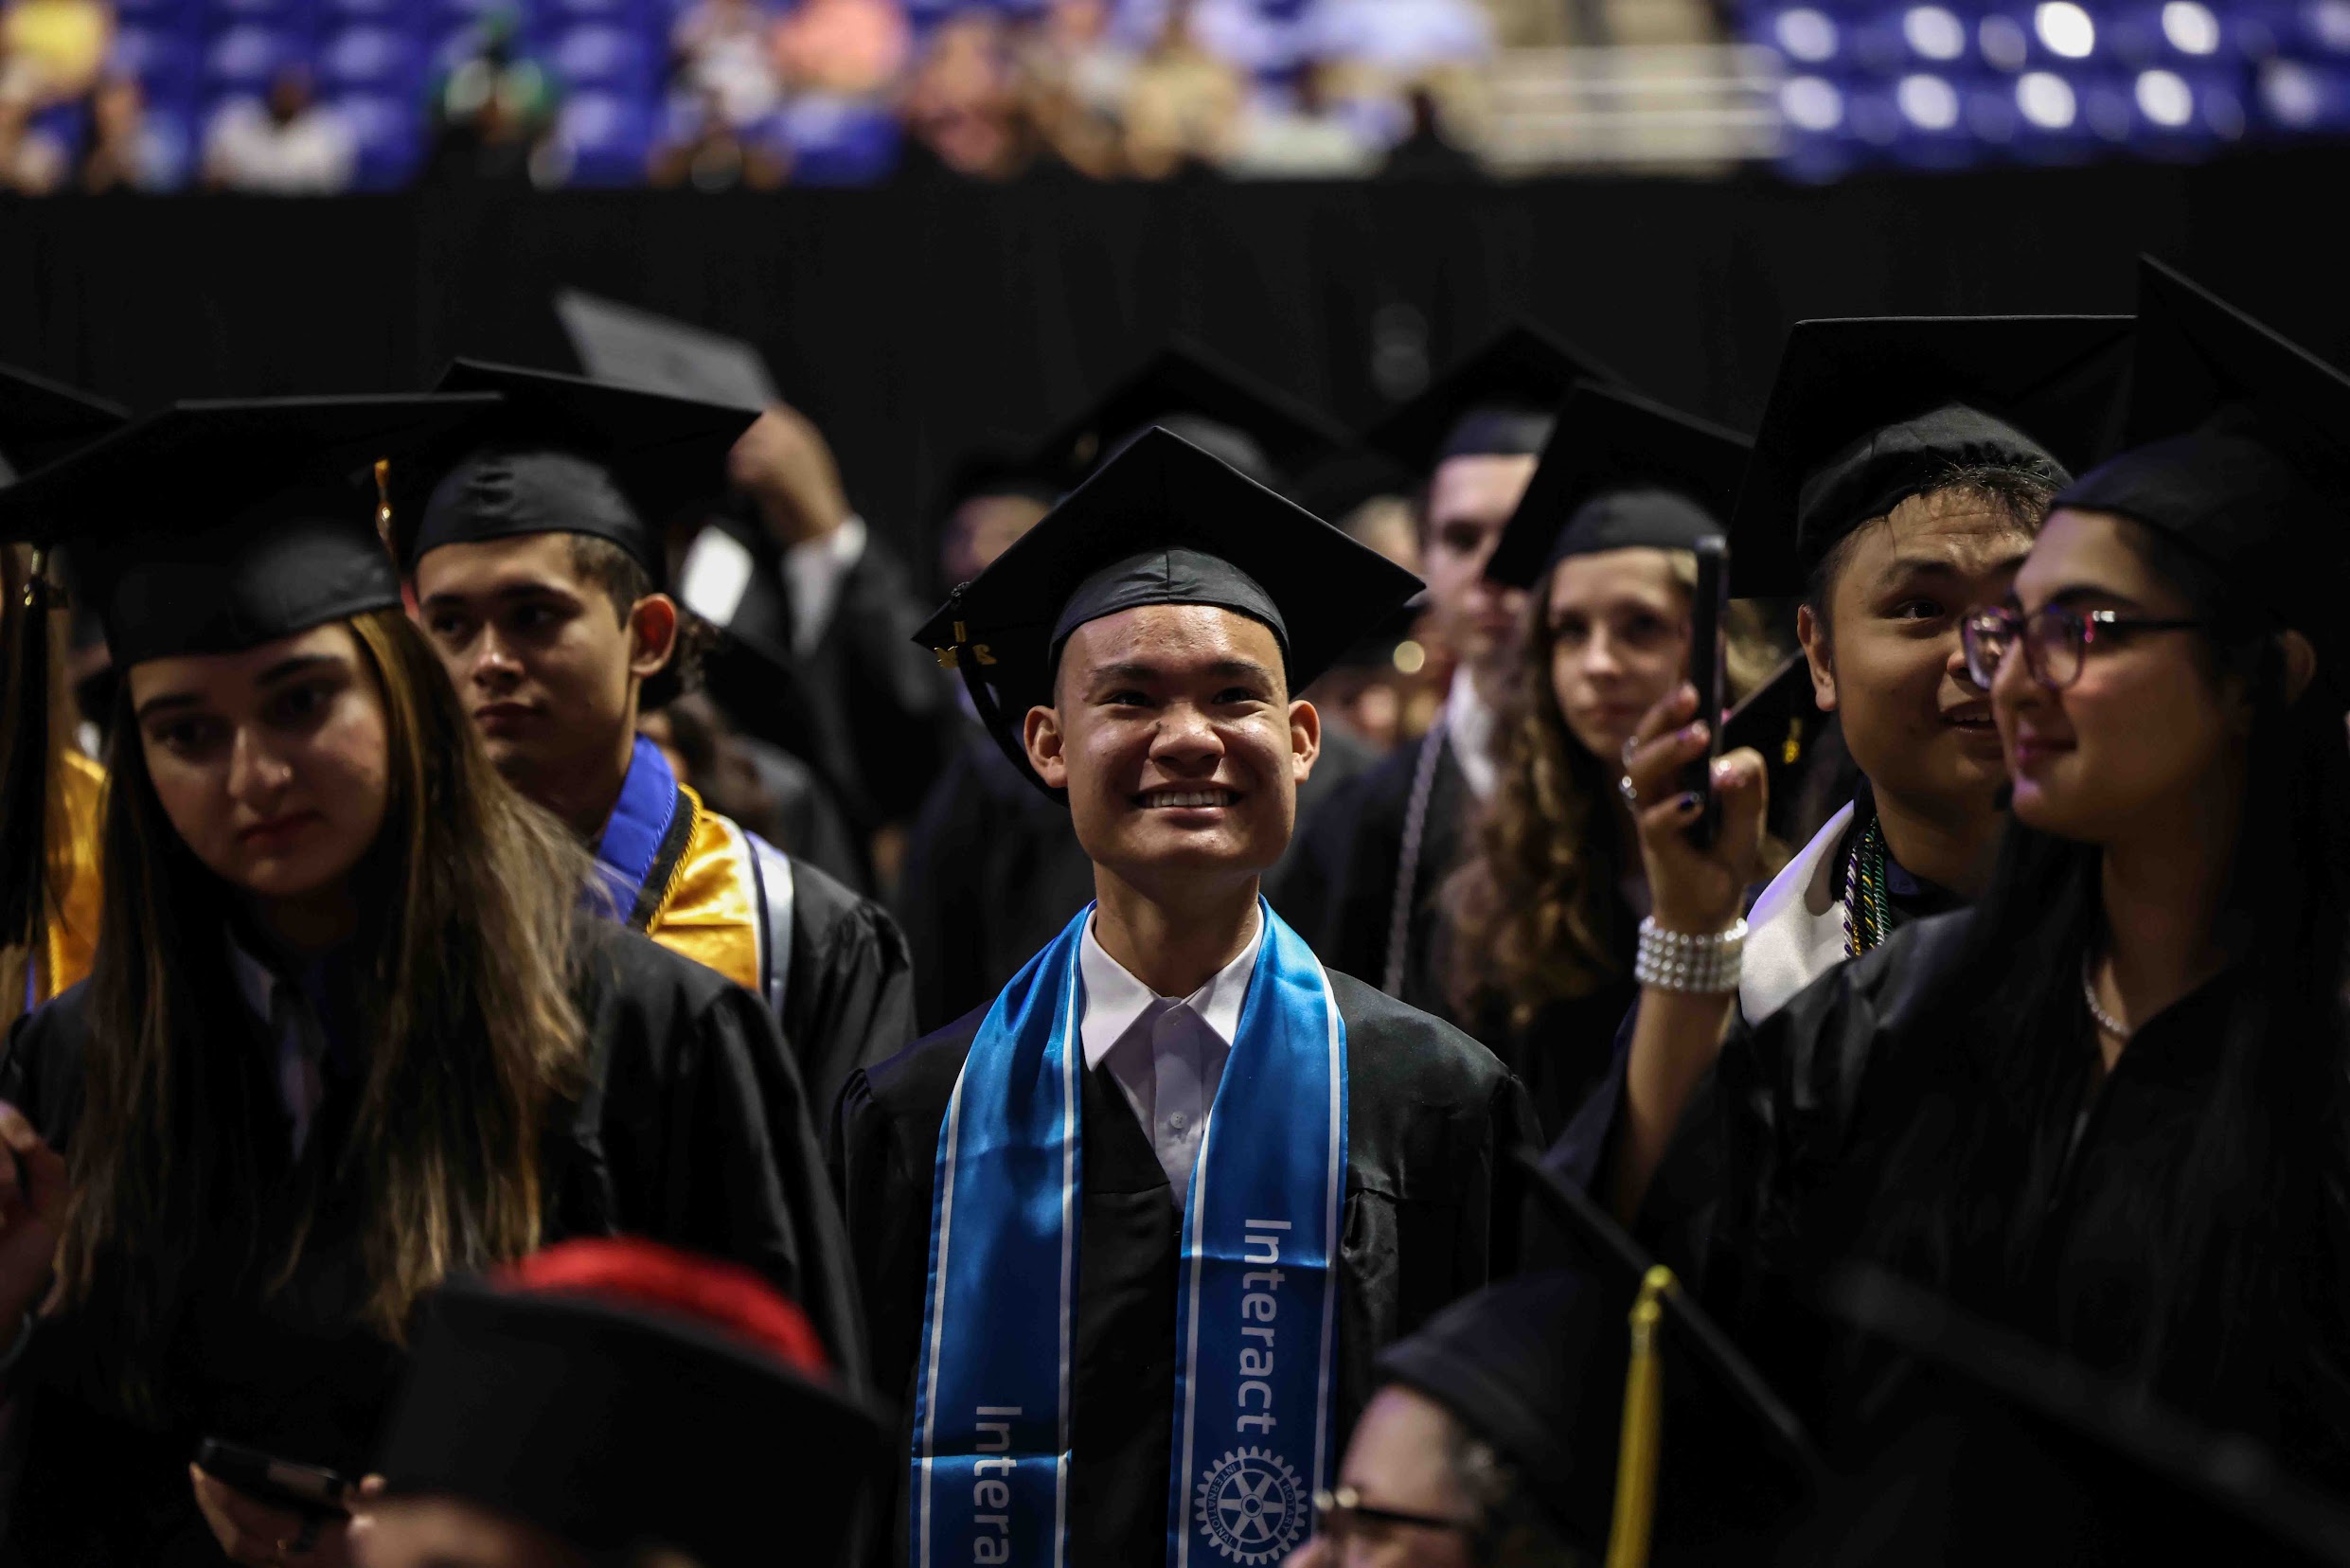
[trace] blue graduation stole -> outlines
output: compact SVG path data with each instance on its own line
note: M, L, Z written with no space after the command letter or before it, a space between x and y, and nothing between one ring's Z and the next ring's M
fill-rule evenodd
M1346 1163L1345 1027L1311 949L1259 899L1263 934L1230 1055L1210 1114L1184 1210L1166 1561L1170 1568L1272 1568L1306 1536L1312 1494L1329 1476L1336 1329L1335 1273ZM913 1568L976 1563L1066 1568L1071 1399L1079 1238L1082 987L1077 959L1091 904L999 994L974 1039L941 1127L934 1190L929 1286L916 1392L910 1531Z
M678 828L683 797L668 760L654 742L638 735L617 801L595 847L595 870L604 904L596 912L623 922L630 921L644 894L646 884L659 867Z

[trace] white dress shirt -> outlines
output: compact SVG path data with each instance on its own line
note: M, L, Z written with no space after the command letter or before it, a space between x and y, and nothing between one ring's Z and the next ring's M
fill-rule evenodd
M792 607L793 651L804 656L814 649L829 627L845 579L862 559L869 540L866 526L862 519L852 514L829 534L790 547L783 555L782 575Z
M1105 1066L1132 1107L1168 1177L1177 1207L1184 1203L1207 1121L1237 1029L1263 932L1261 915L1244 950L1195 992L1181 999L1159 996L1103 950L1089 920L1078 957L1083 993L1080 1033L1087 1069Z
M1445 698L1444 718L1447 737L1472 797L1481 804L1490 799L1497 786L1499 766L1496 752L1499 725L1498 715L1484 703L1465 666L1456 669Z

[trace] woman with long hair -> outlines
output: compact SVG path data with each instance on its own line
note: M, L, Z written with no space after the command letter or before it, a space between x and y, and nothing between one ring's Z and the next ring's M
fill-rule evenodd
M1611 1061L1617 1027L1637 993L1630 978L1634 931L1647 902L1631 814L1613 786L1624 744L1642 716L1686 677L1698 542L1718 537L1748 451L1743 439L1632 396L1585 383L1562 406L1555 437L1487 570L1497 580L1529 592L1522 668L1503 720L1498 789L1475 824L1476 853L1447 882L1452 1008L1527 1083L1546 1134L1555 1135ZM1740 634L1726 641L1731 688L1743 693L1769 674L1768 650L1757 638Z
M1819 1412L1849 1416L1862 1379L1840 1358L1815 1362L1796 1306L1846 1260L1886 1265L2216 1427L2270 1443L2281 1460L2338 1486L2350 1453L2350 1182L2343 1096L2350 1054L2341 994L2350 908L2350 759L2342 720L2350 676L2335 629L2346 586L2341 477L2350 457L2350 382L2182 281L2150 265L2143 291L2131 428L2152 440L2098 468L2060 495L2004 603L1968 615L1965 638L1975 679L1992 691L2015 813L1989 886L1974 910L1918 922L1818 981L1720 1055L1724 1188L1706 1288ZM1665 780L1688 751L1684 700L1650 717L1632 767L1657 910L1630 1084L1651 1096L1712 1050L1736 980L1736 893L1760 794L1751 754L1720 764L1730 822L1716 852L1698 851L1681 832L1690 811Z
M0 1305L8 1396L25 1413L25 1461L1 1557L31 1562L342 1563L344 1534L188 1470L206 1436L360 1475L419 1298L442 1278L514 1259L561 1237L634 1231L735 1258L808 1301L837 1354L858 1352L837 1267L840 1240L794 1069L756 997L578 908L592 884L583 853L559 825L501 784L431 649L408 619L364 500L323 480L446 420L444 401L380 398L167 409L0 500L0 525L74 529L79 572L123 671L105 820L103 918L91 979L20 1024L0 1074ZM131 531L158 515L175 531Z

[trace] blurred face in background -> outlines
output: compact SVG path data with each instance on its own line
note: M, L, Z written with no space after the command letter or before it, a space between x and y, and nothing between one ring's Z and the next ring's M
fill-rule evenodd
M1484 682L1504 680L1515 660L1526 597L1524 591L1489 582L1483 574L1505 524L1523 494L1537 465L1536 456L1478 455L1451 457L1437 468L1430 483L1425 516L1422 569L1436 630L1451 651Z
M1046 514L1048 507L1037 497L1015 494L980 494L966 500L948 516L941 545L942 580L952 586L971 580Z
M1652 548L1627 548L1566 558L1551 573L1543 607L1551 689L1566 725L1578 743L1604 761L1616 758L1645 713L1682 682L1687 668L1691 597L1669 551Z

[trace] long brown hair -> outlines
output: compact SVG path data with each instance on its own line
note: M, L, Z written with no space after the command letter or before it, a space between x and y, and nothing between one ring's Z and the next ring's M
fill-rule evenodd
M384 827L356 870L364 922L355 952L366 1058L362 1100L330 1184L358 1196L367 1327L398 1342L418 1297L449 1274L524 1256L541 1238L540 1138L553 1106L579 1084L586 1052L567 980L573 917L587 864L572 836L499 779L433 652L402 612L383 609L347 621L385 702L391 788ZM270 1203L253 1150L276 1114L238 1039L209 1021L247 1016L222 953L235 896L185 845L167 818L148 773L125 683L112 747L104 862L104 911L91 984L86 1106L69 1151L73 1192L59 1257L67 1299L104 1309L128 1360L116 1388L133 1406L145 1404L151 1357L201 1249L242 1248L242 1266L282 1286L301 1256L318 1200L308 1200L289 1244L265 1239L260 1217Z
M1508 1028L1522 1031L1545 1006L1589 995L1621 976L1618 885L1626 868L1613 809L1615 758L1595 758L1570 731L1552 687L1552 665L1557 637L1548 610L1553 567L1530 592L1517 684L1501 718L1502 756L1496 791L1475 826L1476 853L1451 877L1444 891L1452 939L1451 1000L1460 1016L1472 1017L1492 1001L1506 1005ZM1754 607L1740 600L1725 626L1725 661L1733 698L1755 687L1775 665ZM1695 588L1696 558L1689 552L1668 551L1674 576L1685 593Z

